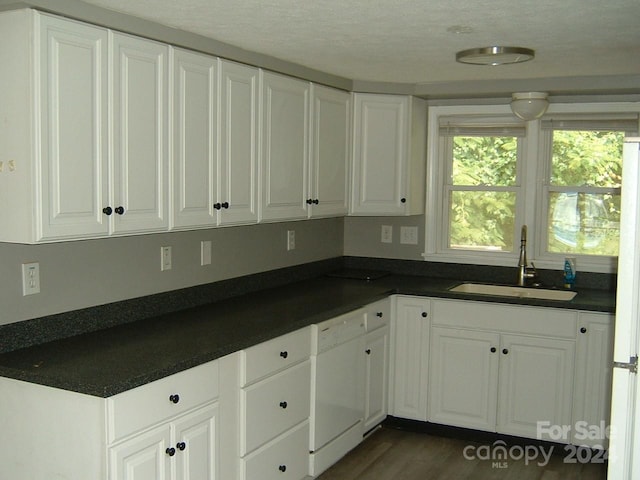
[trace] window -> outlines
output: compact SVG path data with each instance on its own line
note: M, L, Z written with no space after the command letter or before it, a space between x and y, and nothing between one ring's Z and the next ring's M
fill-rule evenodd
M618 256L620 211L620 190L622 175L622 148L625 135L637 129L637 120L620 118L607 120L606 118L588 119L577 117L545 119L542 124L543 149L546 153L547 173L544 191L546 211L546 252L550 254L602 256Z
M449 122L440 130L444 133L448 172L445 184L445 197L447 201L447 247L451 249L462 249L501 252L511 252L514 247L514 239L516 208L520 192L519 183L519 158L522 148L521 139L524 135L524 129L514 129L485 126L452 128Z
M618 251L622 165L622 144L625 135L635 135L638 129L638 104L604 104L552 105L543 120L521 122L509 113L508 106L438 106L429 108L429 135L427 212L434 212L426 218L426 260L515 266L519 251L521 226L527 224L529 233L527 255L540 268L561 269L565 255L578 257L579 270L613 272Z

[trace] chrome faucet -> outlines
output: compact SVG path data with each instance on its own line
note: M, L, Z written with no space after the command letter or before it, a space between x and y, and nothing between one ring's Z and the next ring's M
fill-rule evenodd
M517 286L525 286L528 279L533 279L536 277L537 273L535 269L535 265L531 262L531 267L528 266L526 251L527 235L527 226L523 224L521 231L520 251L518 263L518 279Z

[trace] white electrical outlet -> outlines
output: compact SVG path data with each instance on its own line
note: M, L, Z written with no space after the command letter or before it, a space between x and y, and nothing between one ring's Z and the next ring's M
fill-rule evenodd
M172 266L172 246L165 246L161 248L161 271L171 270Z
M212 246L212 242L210 241L201 241L201 266L210 265L211 263Z
M418 226L400 226L400 243L405 244L418 245Z
M381 242L384 243L392 243L393 231L393 227L388 225L382 225L381 232Z
M295 232L294 230L291 230L287 231L287 250L290 251L295 249L296 247Z
M40 293L40 287L39 264L38 262L28 263L22 264L22 274L23 292L23 296L35 294Z

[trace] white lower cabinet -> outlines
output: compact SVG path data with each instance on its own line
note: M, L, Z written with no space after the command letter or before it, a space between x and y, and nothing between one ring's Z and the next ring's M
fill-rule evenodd
M365 322L367 333L365 339L366 369L364 424L364 432L367 432L380 423L386 418L388 411L388 393L389 347L390 305L390 300L386 299L367 307Z
M219 360L215 360L107 398L103 398L11 379L0 376L0 412L12 412L0 419L3 434L0 438L0 478L43 480L58 478L68 480L220 480L219 429L220 417Z
M614 316L610 314L586 312L580 312L578 326L573 408L572 431L572 443L593 448L608 448L612 373L614 328Z
M107 399L107 434L109 466L109 480L187 480L195 478L206 480L219 480L218 441L218 400L219 392L218 381L219 371L218 362L214 361L125 392Z
M430 320L429 316L431 300L421 297L397 296L395 300L395 322L392 322L391 335L391 345L393 345L393 353L391 357L391 374L390 378L391 398L390 413L395 416L410 419L427 421L428 368L429 358L428 354L430 327Z
M218 416L217 402L204 407L144 433L135 435L110 448L109 453L111 480L153 480L164 479L187 480L191 479L218 480L217 432Z
M429 393L429 420L436 423L486 430L494 430L496 421L499 335L491 332L481 332L434 326L431 332L431 347Z
M239 434L239 475L241 480L265 480L274 479L301 480L309 474L309 428L311 384L311 370L310 359L311 339L310 328L304 328L241 351L238 424Z
M446 300L433 300L432 305L432 324L430 355L429 403L429 421L446 424L525 437L552 440L543 426L570 425L572 417L577 311ZM568 443L571 439L552 439Z
M568 425L571 421L571 408L573 393L575 342L569 340L509 335L501 335L498 414L496 432L531 438L551 439L541 428L542 422L547 422L551 425ZM561 440L569 444L570 438Z

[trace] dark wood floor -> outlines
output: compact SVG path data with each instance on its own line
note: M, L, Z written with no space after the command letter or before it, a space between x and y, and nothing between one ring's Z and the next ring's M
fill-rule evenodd
M508 457L504 460L484 459L498 452L494 439L489 442L478 442L384 427L376 431L360 445L335 465L320 476L318 480L457 480L465 479L482 480L488 479L539 480L571 480L575 479L598 480L606 478L606 463L582 462L570 463L566 461L576 457L565 451L563 446L555 446L553 455L549 455L546 463L540 452L540 446L530 446L529 455L539 454L537 459L526 462L524 458L514 459L525 451L526 445L519 448L513 445L507 445ZM582 459L594 454L590 450L581 452ZM541 447L548 453L551 445ZM477 450L484 444L484 449Z

